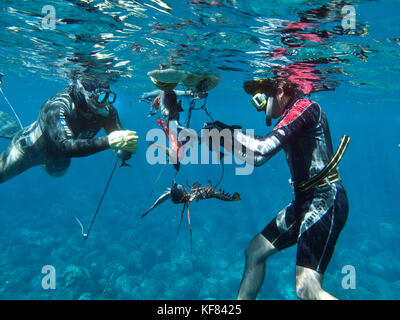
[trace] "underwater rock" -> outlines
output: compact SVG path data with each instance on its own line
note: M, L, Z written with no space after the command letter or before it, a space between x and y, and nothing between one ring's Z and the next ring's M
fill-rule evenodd
M65 270L61 275L61 279L63 283L63 288L68 289L72 288L76 288L78 289L85 286L85 284L89 278L89 274L88 274L87 270L84 269L75 265L68 265Z
M379 252L373 256L367 259L367 265L368 271L372 274L391 282L398 279L398 271L400 267L400 260L396 254L391 250L386 250Z
M175 290L179 295L176 299L189 299L194 300L192 299L197 299L201 288L202 288L203 277L204 276L197 272L191 276L187 276L179 279L173 284L173 286Z
M279 296L279 299L283 299L288 300L293 299L297 299L295 287L295 270L294 261L284 257L271 261L271 267L266 267L270 270L268 277L269 284ZM285 267L282 269L283 265Z
M159 248L164 248L165 250L165 245L159 245L161 246L153 245L149 245L145 244L141 249L143 252L142 261L144 270L145 269L149 269L151 268L158 263L168 261L168 253L164 250L163 250Z
M372 252L379 252L381 249L381 245L378 241L374 241L369 237L366 238L368 239L362 240L356 244L356 246L355 247L359 250L350 250L354 253L352 254L357 254L358 252L365 256L369 256ZM361 262L357 258L353 258L354 261Z
M392 297L392 291L390 285L391 283L379 277L368 275L365 280L363 277L357 284L357 290L361 287L363 287L372 293L375 297L374 299L391 299Z
M173 282L177 280L181 275L181 271L178 265L179 264L173 263L163 262L156 265L147 273L149 277L150 277L156 280L162 281L167 280Z
M177 298L177 293L174 287L170 287L172 288L167 288L165 289L163 294L161 298L161 299L166 300L175 300L180 298L178 296Z
M18 243L21 243L38 246L41 245L48 243L52 241L52 239L47 233L43 233L38 231L34 231L26 228L21 228L16 230L15 237L16 240L21 241Z
M220 285L224 287L224 288L227 292L231 293L231 296L225 298L230 299L236 299L236 295L241 283L242 273L240 272L235 271L231 271L230 268L226 271L226 276L222 279Z
M330 262L328 268L332 270L340 270L346 265L353 265L356 269L365 267L366 263L365 255L360 253L361 249L356 251L355 248L346 247L342 245L336 247L334 253ZM367 252L366 255L369 256L371 252ZM361 246L362 244L360 241L359 245ZM357 248L361 248L358 245Z
M137 250L138 251L131 254L129 254L129 259L126 265L127 271L131 274L137 274L142 273L144 269L143 266L143 262L142 253L141 253Z
M73 257L75 256L72 251L71 247L62 246L54 249L51 252L51 256L55 259L59 260L60 261L70 261L72 256Z
M385 222L381 222L380 224L379 222L377 229L379 238L383 239L383 242L387 242L384 240L388 240L389 242L393 241L393 237L397 235L398 233L394 224Z
M285 282L281 282L282 284L283 285L278 285L278 290L279 298L285 300L293 300L297 299L297 298L294 281L292 284L286 281Z
M139 299L159 299L163 298L164 284L163 282L150 278L146 278L140 285L138 289L136 291L137 295L139 293L138 297L135 298ZM168 282L168 280L165 281Z
M123 293L127 294L132 295L135 287L137 285L136 280L135 278L126 274L122 274L117 278L115 282L115 286L118 290L122 290Z
M390 287L393 291L394 297L392 298L399 299L400 299L400 280L393 282Z
M200 290L198 294L198 299L217 299L219 296L219 292L220 285L217 280L217 279L209 277L209 278L204 279Z
M91 300L92 296L91 293L83 293L83 295L82 293L78 299L79 300Z
M381 275L385 273L385 266L381 264L377 261L372 258L370 259L368 259L367 267L369 272L372 274L377 275Z
M0 255L0 271L2 271L2 268L7 266L8 264L8 257L7 253L1 252Z
M352 290L348 292L349 298L349 299L356 300L374 300L378 299L377 295L365 288L361 286L360 286L356 288L358 289L356 290Z

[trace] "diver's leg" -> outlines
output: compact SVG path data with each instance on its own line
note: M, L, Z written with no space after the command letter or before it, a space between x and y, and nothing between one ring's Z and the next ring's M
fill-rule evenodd
M338 184L336 188L332 188L329 192L333 192L333 197L325 197L325 200L330 198L334 200L322 202L318 197L313 202L310 207L310 211L306 213L300 229L297 252L296 271L296 290L297 296L301 299L337 299L323 289L322 285L324 273L332 256L339 235L345 224L348 213L348 202L346 194L343 188ZM320 203L331 203L330 207L318 209L314 202Z
M245 256L245 269L243 277L241 283L237 299L242 300L246 300L255 299L263 283L265 275L265 271L266 259L277 251L277 250L261 233L254 237L248 245L246 249Z
M53 177L60 177L64 176L66 172L70 165L70 159L68 158L63 158L59 159L55 159L47 160L44 166L46 172Z
M336 300L338 299L322 289L323 274L317 272L309 268L304 267L300 266L296 266L296 293L299 298L305 300Z
M300 219L296 219L295 208L294 203L290 203L287 207L280 211L278 215L248 244L246 251L246 257L245 270L238 295L238 299L255 299L263 283L265 275L265 267L266 259L278 251L282 250L296 244L298 232L300 224Z
M18 175L24 171L38 164L27 155L27 154L23 152L12 143L0 156L0 184Z

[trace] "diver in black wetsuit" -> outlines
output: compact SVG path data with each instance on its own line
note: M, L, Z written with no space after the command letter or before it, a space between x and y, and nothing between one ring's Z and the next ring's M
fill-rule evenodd
M273 130L266 137L259 137L246 135L236 128L217 122L206 124L206 128L222 130L229 129L240 148L235 148L235 155L247 162L260 166L282 149L285 151L292 178L295 197L293 202L280 212L248 245L246 251L246 266L237 299L255 299L264 281L266 259L276 252L297 244L296 277L296 292L300 299L336 299L322 289L323 275L332 256L337 239L346 221L348 213L348 200L341 182L337 165L347 146L349 138L345 135L337 151L334 155L327 119L320 106L315 102L301 97L301 92L296 90L297 85L289 82L266 79L245 83L245 90L253 96L253 103L258 111L265 111L267 118L267 125L271 125L271 118L280 118Z
M18 132L14 137L10 145L0 156L0 182L4 182L32 167L39 165L43 165L47 173L54 177L60 177L64 175L70 163L72 157L84 157L111 148L117 152L117 156L124 160L129 159L132 153L136 152L138 138L135 131L123 130L117 111L113 105L117 95L110 90L108 83L87 78L75 80L73 84L51 98L41 108L38 119L34 123ZM94 138L103 127L107 136Z

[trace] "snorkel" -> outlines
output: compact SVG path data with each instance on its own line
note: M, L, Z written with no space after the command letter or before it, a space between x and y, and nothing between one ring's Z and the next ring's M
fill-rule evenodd
M267 126L271 126L272 122L272 109L274 98L272 96L268 96L267 104L266 109L266 124Z

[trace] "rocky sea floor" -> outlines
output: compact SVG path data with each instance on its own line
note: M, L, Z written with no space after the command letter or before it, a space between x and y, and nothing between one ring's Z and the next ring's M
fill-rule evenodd
M29 209L29 216L21 209L14 211L12 219L6 217L6 208L1 212L0 253L0 299L235 299L239 287L244 266L244 249L247 243L263 225L253 212L247 212L248 218L246 224L256 223L254 228L243 228L243 212L247 210L243 204L223 203L212 199L207 203L194 203L191 207L191 220L193 235L193 246L191 255L189 234L185 214L180 226L180 207L169 204L162 210L156 211L138 222L138 214L132 215L132 207L124 207L108 199L89 239L85 241L69 207L60 201L48 204L45 212ZM395 245L400 239L400 227L385 221L378 222L372 238L368 221L357 222L357 232L353 232L356 222L349 219L340 239L324 280L325 289L341 299L400 299L400 249ZM266 280L258 299L295 299L295 246L272 257L268 262ZM56 288L47 290L42 287L43 274L41 269L46 265L54 266L56 273ZM355 289L344 289L341 284L345 275L341 269L346 265L354 266L356 272Z

